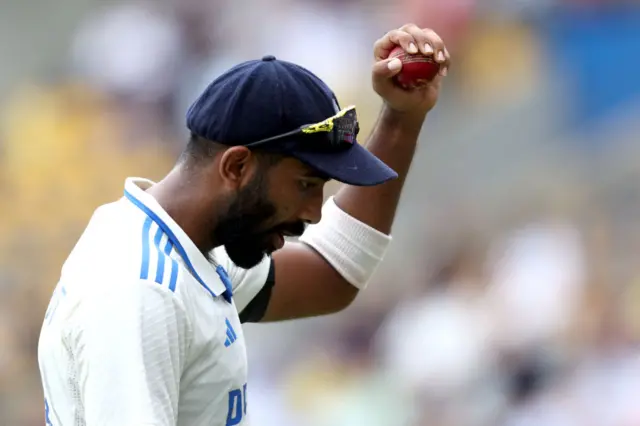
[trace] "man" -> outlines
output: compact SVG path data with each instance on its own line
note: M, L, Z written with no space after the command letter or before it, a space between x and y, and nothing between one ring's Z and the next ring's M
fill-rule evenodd
M158 184L142 179L127 179L123 199L98 209L63 267L61 277L45 317L39 345L39 362L44 390L46 423L53 426L88 425L230 425L247 424L247 364L241 322L274 321L328 314L346 308L365 285L386 251L393 218L425 115L436 103L442 75L426 87L409 91L396 86L391 78L401 70L401 61L387 57L396 44L408 51L434 55L446 75L449 58L442 41L433 31L407 25L386 34L374 45L373 87L385 102L366 149L356 143L357 125L354 108L340 110L334 95L322 81L305 69L269 56L235 66L213 82L187 112L187 125L193 135L175 168ZM331 178L347 184L322 207L324 183ZM300 242L284 244L284 236L300 236Z

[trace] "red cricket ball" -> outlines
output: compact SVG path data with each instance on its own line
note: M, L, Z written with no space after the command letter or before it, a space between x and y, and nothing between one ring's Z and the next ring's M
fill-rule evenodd
M396 83L405 88L409 88L418 87L427 83L434 79L440 70L440 65L434 60L433 56L426 56L420 53L414 54L408 54L399 45L390 52L390 58L398 57L402 62L403 66L401 72L395 76Z

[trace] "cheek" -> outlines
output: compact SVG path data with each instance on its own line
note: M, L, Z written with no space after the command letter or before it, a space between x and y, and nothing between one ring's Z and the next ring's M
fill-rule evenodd
M279 223L290 222L298 219L299 213L303 208L308 199L296 188L288 188L280 187L279 190L274 193L271 200L276 209L275 217Z
M294 199L289 201L284 201L276 205L277 212L276 210L275 218L279 224L283 223L290 222L297 220L299 206Z

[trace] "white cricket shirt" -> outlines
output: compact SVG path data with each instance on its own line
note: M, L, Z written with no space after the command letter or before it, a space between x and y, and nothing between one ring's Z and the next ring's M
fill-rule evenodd
M211 258L228 272L227 285L208 260L151 195L143 191L154 183L141 179L128 179L125 184L125 198L97 209L88 226L62 268L61 276L46 314L39 341L38 356L45 398L46 426L165 426L226 426L247 424L247 356L239 315L265 284L270 266L268 258L250 271L235 267L221 247L211 252Z

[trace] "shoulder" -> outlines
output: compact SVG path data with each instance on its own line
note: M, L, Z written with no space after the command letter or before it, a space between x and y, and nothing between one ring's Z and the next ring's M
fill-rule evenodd
M151 281L133 278L129 280L118 280L95 287L88 291L71 287L66 289L66 297L75 305L66 322L65 328L70 335L85 336L89 333L93 335L101 333L105 339L108 335L114 338L118 335L120 340L133 339L147 342L159 333L163 335L170 333L173 338L185 343L192 341L193 321L183 301L170 291Z
M186 276L179 263L172 255L174 251L173 244L159 226L140 210L130 208L129 204L120 201L99 207L94 213L87 227L64 264L61 273L61 282L65 284L66 289L89 299L92 295L122 297L139 297L145 294L158 294L165 298L181 299L177 289Z
M121 272L125 260L133 258L140 258L142 251L141 238L145 219L145 215L130 208L123 200L103 205L97 208L92 215L87 225L63 266L62 274L83 271L83 265L105 265L104 270L96 271L96 275L102 275L112 272Z

